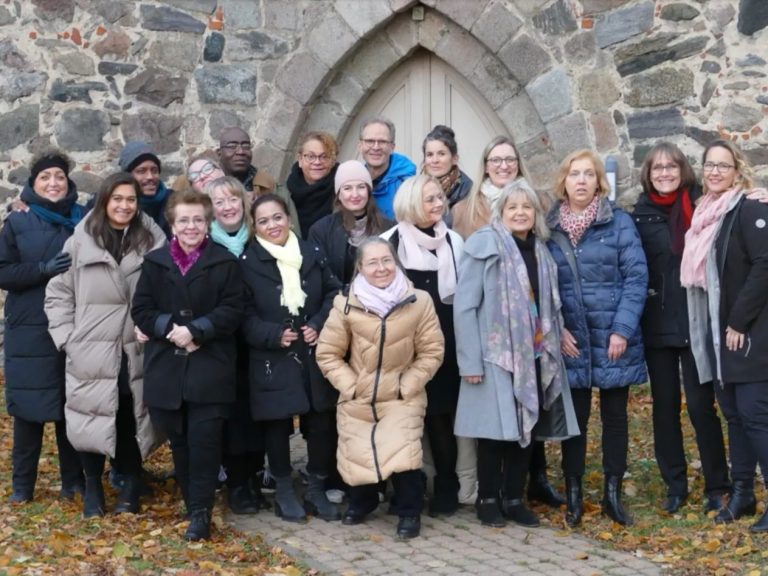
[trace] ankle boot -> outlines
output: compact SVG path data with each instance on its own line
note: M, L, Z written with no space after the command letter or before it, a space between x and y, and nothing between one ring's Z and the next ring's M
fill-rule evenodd
M101 476L87 476L85 479L85 493L83 501L83 514L84 518L105 516L105 503L103 486Z
M726 505L722 507L714 519L714 523L730 523L744 516L756 514L756 501L754 493L754 487L751 482L739 481L733 481L733 491Z
M284 521L303 523L307 521L305 512L294 491L293 478L289 475L282 477L274 477L276 488L274 499L275 509L276 516L281 517Z
M566 523L569 527L573 528L581 524L583 513L583 504L582 481L581 476L571 476L565 478L566 484L566 512L565 517Z
M309 474L308 479L308 484L304 494L304 509L306 513L317 517L327 521L337 521L341 520L341 514L335 505L328 500L325 491L325 477L313 474Z
M207 509L196 509L190 513L190 523L184 535L185 540L191 541L208 540L210 537L210 530L211 512Z
M768 507L766 510L758 521L753 524L750 528L750 532L755 533L759 533L768 532Z
M115 513L138 513L140 509L141 480L139 476L133 475L126 475L123 482L115 509Z
M606 476L604 486L604 495L602 505L602 512L619 524L627 526L632 524L632 518L625 510L622 504L621 500L622 478L618 476Z
M546 470L538 470L535 475L532 475L529 479L527 495L529 501L537 501L554 508L558 508L566 503L566 499L551 485L547 477Z
M228 486L227 491L228 502L230 510L235 514L256 514L259 510L259 506L247 483L237 486Z
M482 525L491 527L500 528L506 526L506 522L499 507L499 501L495 498L488 498L484 499L478 499L476 506L477 516Z
M428 513L430 517L436 517L440 515L451 516L458 510L459 504L458 498L459 484L458 478L455 474L451 475L435 475L433 482L433 495L429 502Z
M526 506L521 499L504 499L502 502L501 511L504 517L522 526L531 527L538 527L540 524L538 516Z

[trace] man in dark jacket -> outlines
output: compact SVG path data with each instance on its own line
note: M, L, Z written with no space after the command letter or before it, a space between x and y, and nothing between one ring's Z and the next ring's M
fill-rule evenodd
M241 181L247 191L254 192L259 195L275 191L275 181L273 177L253 165L253 151L250 137L245 131L238 127L227 127L220 134L218 153L222 168L227 176L232 176Z
M142 193L139 202L142 210L150 216L164 232L169 239L171 235L170 228L165 217L165 208L168 198L173 191L161 181L161 162L154 150L148 143L141 141L132 141L125 144L120 154L118 163L122 171L131 173L141 185Z

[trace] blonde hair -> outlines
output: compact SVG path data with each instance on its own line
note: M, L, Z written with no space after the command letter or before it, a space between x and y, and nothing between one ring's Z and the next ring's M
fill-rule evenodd
M254 229L253 221L249 204L249 200L245 189L242 183L236 178L229 176L225 176L213 180L207 183L204 188L204 192L213 202L213 195L216 190L220 188L224 188L233 196L239 198L242 204L243 212L243 222L247 228L249 238L253 235Z
M515 180L527 177L519 152L512 139L506 136L496 136L484 149L481 159L478 173L466 198L467 208L467 215L470 226L475 229L488 223L480 221L482 194L480 190L483 183L488 177L486 166L488 158L492 150L498 146L506 144L512 147L514 151L518 161L517 165L518 173Z
M396 220L399 222L407 222L415 225L426 221L426 214L423 207L423 189L430 182L436 185L440 194L443 194L443 190L438 179L432 176L425 174L420 174L404 180L398 189L393 201L393 208ZM443 215L447 211L448 207L447 199L443 205Z
M588 149L581 149L573 152L564 158L560 165L557 173L553 192L556 198L563 201L567 201L567 196L565 188L565 182L570 171L572 162L579 160L586 159L591 161L596 172L598 186L597 193L597 197L604 197L608 195L610 191L610 186L607 179L605 169L602 161L596 153Z
M702 155L702 167L706 160L707 155L711 149L719 147L728 150L731 154L734 160L736 175L734 179L734 184L739 186L743 190L749 190L755 185L753 180L754 174L751 167L742 151L730 141L718 139L708 144L705 149ZM703 188L705 195L708 191L706 184L706 180L702 180Z
M546 217L545 208L539 196L524 177L513 181L505 185L499 198L495 204L492 216L492 221L502 221L504 209L509 199L514 196L523 196L534 208L535 214L533 231L536 236L542 240L547 240L550 235L550 231L546 223Z

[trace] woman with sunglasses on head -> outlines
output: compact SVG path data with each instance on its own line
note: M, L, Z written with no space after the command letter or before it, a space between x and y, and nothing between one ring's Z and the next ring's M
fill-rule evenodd
M757 463L763 471L768 470L768 357L765 344L768 338L768 205L745 196L753 187L752 171L742 152L731 141L717 140L705 147L703 158L703 196L694 213L690 228L686 234L681 266L681 284L687 288L691 346L701 382L715 380L715 393L727 423L733 488L731 497L715 516L715 523L727 523L756 513L754 485ZM768 510L749 528L753 532L768 532Z
M675 514L688 498L688 475L681 423L681 373L688 413L694 428L704 476L705 512L720 510L723 495L730 492L731 487L721 424L715 404L715 393L712 381L700 382L691 348L686 292L680 282L680 267L685 241L701 191L688 160L678 147L668 142L661 142L652 147L647 154L640 173L642 192L635 205L632 214L642 241L648 264L649 278L648 294L641 322L653 402L654 449L658 466L667 488L667 495L662 507L666 513Z

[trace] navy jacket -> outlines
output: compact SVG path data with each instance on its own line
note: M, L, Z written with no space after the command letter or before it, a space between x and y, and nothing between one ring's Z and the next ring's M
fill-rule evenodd
M558 266L558 276L565 326L577 340L580 356L576 358L564 357L571 388L615 388L645 382L647 378L640 326L640 320L645 303L648 280L646 261L640 238L631 217L606 199L602 199L594 222L574 248L559 222L559 202L550 212L547 222L552 232L549 248ZM610 361L607 356L609 337L613 332L628 339L627 351L616 361Z

